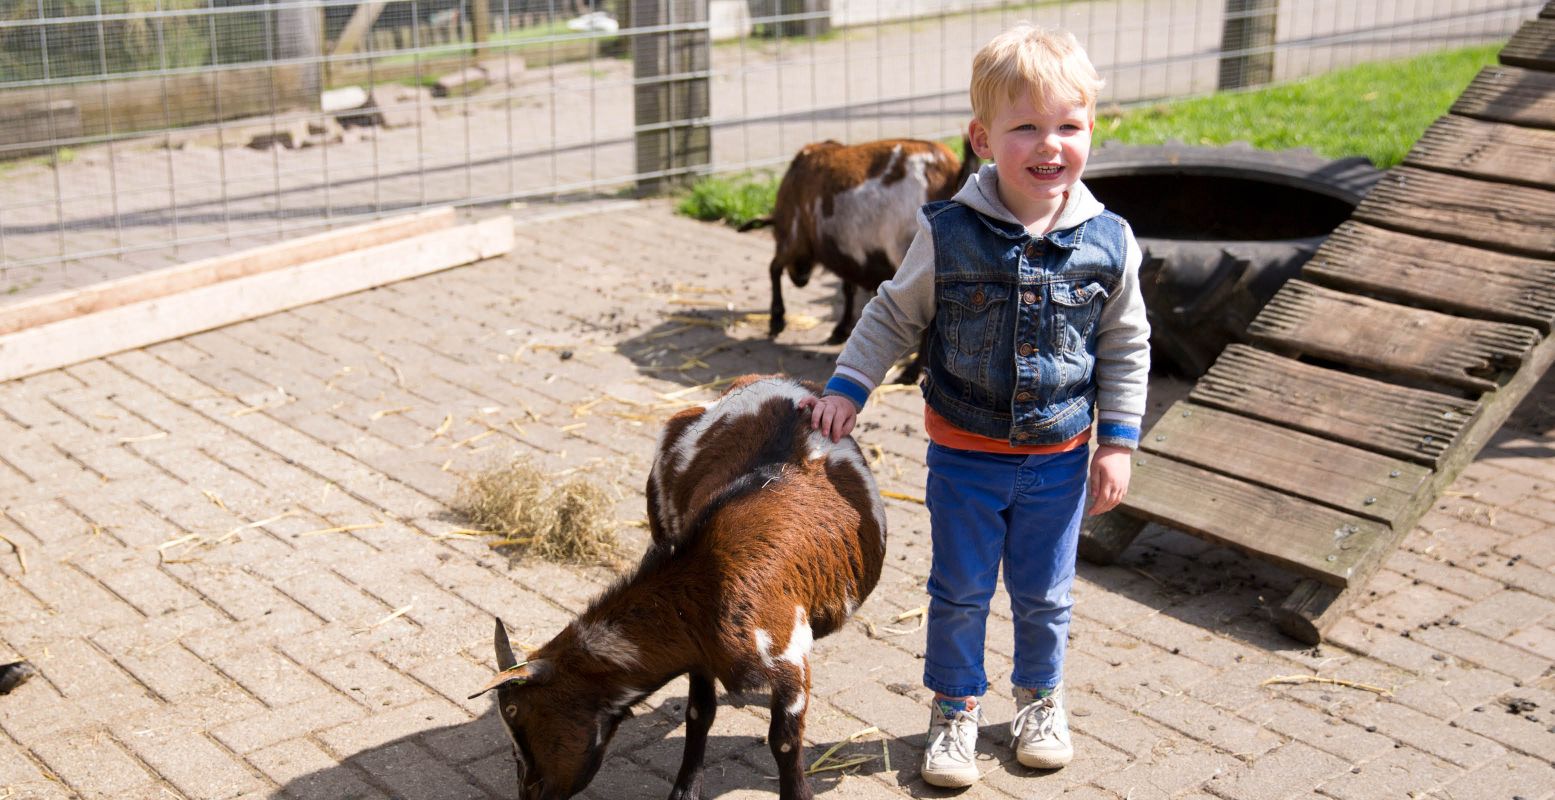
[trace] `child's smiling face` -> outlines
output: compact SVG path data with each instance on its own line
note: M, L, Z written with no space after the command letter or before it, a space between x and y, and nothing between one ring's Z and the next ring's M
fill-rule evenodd
M1059 102L1038 106L1032 97L1022 96L1002 107L992 120L985 122L974 118L968 128L973 149L982 158L994 161L998 167L1000 200L1026 225L1052 215L1071 186L1079 180L1087 161L1094 125L1089 106Z

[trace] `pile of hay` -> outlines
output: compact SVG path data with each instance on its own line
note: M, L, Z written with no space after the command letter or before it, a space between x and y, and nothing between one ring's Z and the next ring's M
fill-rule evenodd
M470 527L492 533L496 538L488 543L497 548L516 548L521 552L564 563L614 565L619 559L612 502L607 490L579 476L557 486L554 478L522 458L507 465L465 477L454 499L453 508Z

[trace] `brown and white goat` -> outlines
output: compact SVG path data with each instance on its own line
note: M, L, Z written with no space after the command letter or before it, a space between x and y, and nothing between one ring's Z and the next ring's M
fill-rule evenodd
M561 633L519 663L498 619L495 640L499 673L484 690L497 689L499 713L512 738L522 800L561 800L582 791L599 768L607 745L631 706L680 674L690 674L686 747L670 800L700 798L703 756L716 709L715 679L734 692L767 686L771 702L770 748L777 762L782 800L809 800L812 796L803 772L802 735L811 682L808 654L814 640L838 630L877 584L885 547L885 515L872 474L851 437L835 443L813 429L798 403L816 389L786 378L749 376L739 379L717 402L679 412L665 424L647 486L652 545L634 574L603 593Z
M785 328L785 311L780 282L784 270L798 288L807 285L816 261L841 277L844 309L827 342L834 345L846 340L856 320L855 295L857 288L872 293L895 274L917 230L916 213L924 203L951 198L981 162L970 150L965 164L943 143L909 139L892 139L847 146L832 140L807 145L795 156L781 182L771 218L752 222L742 230L771 222L777 246L769 268L772 290L769 335L775 336Z

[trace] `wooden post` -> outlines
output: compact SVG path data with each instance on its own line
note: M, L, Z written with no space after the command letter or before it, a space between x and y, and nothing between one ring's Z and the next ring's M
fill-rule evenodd
M710 67L710 46L708 0L632 0L630 17L633 27L688 26L691 28L636 34L632 46L635 79L636 169L641 174L678 170L686 172L638 179L639 192L653 193L691 178L690 168L711 162L711 132L707 122L710 112L710 83L706 74Z
M282 59L307 59L306 63L288 68L295 80L282 82L296 91L298 98L308 98L307 105L317 109L323 87L322 70L322 19L319 7L302 6L284 7L276 11L276 56Z
M831 0L780 0L779 5L780 13L784 15L809 14L825 12L826 16L800 20L785 21L777 26L781 36L794 36L813 37L823 35L831 30L831 21L829 13L831 8Z
M1279 0L1227 0L1223 28L1218 84L1219 91L1267 84L1273 80L1274 66L1274 50Z
M491 29L490 0L469 0L471 12L472 32L472 37L474 44L474 58L478 60L485 55L485 43L490 39Z

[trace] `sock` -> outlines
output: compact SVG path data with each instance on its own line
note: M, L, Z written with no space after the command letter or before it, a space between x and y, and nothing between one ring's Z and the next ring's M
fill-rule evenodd
M958 712L971 712L976 710L978 704L976 698L957 699L953 698L936 697L934 702L942 715L948 718L953 718Z

